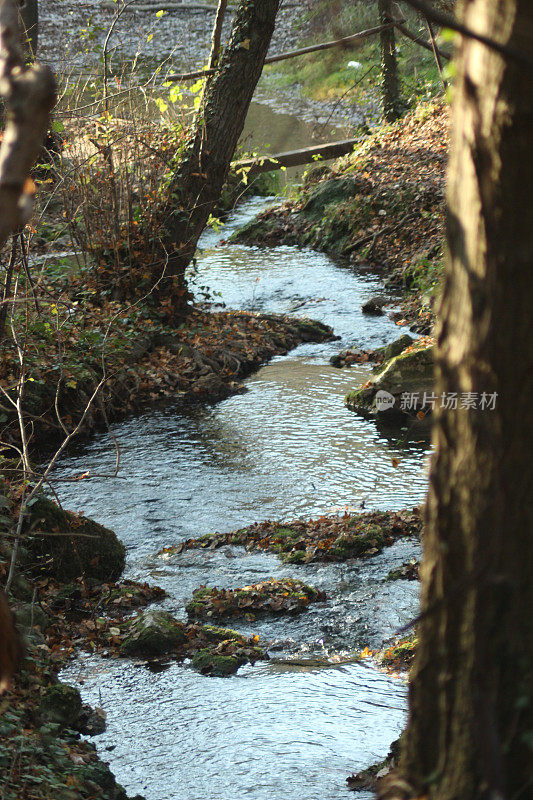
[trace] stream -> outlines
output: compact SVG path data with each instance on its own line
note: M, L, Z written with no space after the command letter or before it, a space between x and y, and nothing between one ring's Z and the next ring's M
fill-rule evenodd
M272 201L253 199L242 204L220 232L206 231L201 240L196 274L191 275L199 300L208 286L213 301L228 308L309 316L333 326L339 341L303 345L267 364L245 381L246 391L216 404L184 409L167 404L112 426L121 450L120 478L55 484L62 504L112 528L127 546L126 577L158 584L169 592L161 607L185 620L184 606L198 586L236 587L274 577L297 577L326 591L327 599L294 618L238 622L233 626L268 643L271 661L243 667L231 678L207 678L178 663L156 673L137 663L80 654L63 672L61 677L79 687L84 701L107 711L107 730L93 741L129 794L142 793L148 800L330 800L353 797L345 782L346 776L383 758L406 721L406 683L374 669L371 662L335 663L341 656L363 647L379 647L417 613L418 585L407 581L385 582L387 571L420 554L417 541L401 541L371 559L340 564L283 565L275 556L228 546L215 551L194 550L163 557L155 555L163 547L203 533L229 530L269 518L288 520L362 509L398 509L420 504L426 493L429 443L382 431L344 408L344 394L369 378L369 364L338 371L329 364L330 356L347 347L374 348L398 338L402 331L387 318L363 317L360 305L383 288L374 275L336 264L321 253L284 246L267 250L223 243L232 232ZM158 18L154 12L124 12L110 42L111 71L120 86L137 83L161 63L163 73L201 67L209 53L212 10L188 10L184 8ZM94 77L117 6L97 0L57 3L41 0L40 7L40 59L79 82L81 103L95 91ZM270 153L347 137L343 106L312 103L293 90L273 99L267 74L258 87L241 143L247 149ZM114 471L115 451L110 435L102 433L63 458L55 474L60 479L88 470L104 475ZM270 52L290 50L300 32L298 3L283 3ZM295 666L282 661L288 657L323 659L324 666ZM125 68L139 54L140 72L130 76ZM167 90L150 88L164 99Z
M389 570L420 554L418 542L402 540L373 558L339 564L283 565L274 555L228 546L215 551L193 550L157 557L159 548L205 532L224 531L268 518L291 520L360 509L399 509L421 503L427 487L428 443L379 432L374 424L345 409L343 394L369 377L369 364L338 371L329 364L330 356L348 346L375 347L396 339L402 331L386 317L364 317L360 304L383 289L375 276L336 264L321 253L286 246L268 249L225 244L227 236L269 202L255 198L242 205L219 233L209 230L202 237L194 281L197 287L209 286L215 301L230 308L310 316L331 325L341 340L300 346L285 356L275 358L245 381L246 391L216 404L184 409L167 405L112 426L121 448L121 478L57 484L62 503L114 529L127 546L127 577L161 584L170 595L161 606L185 620L184 605L200 584L234 587L274 577L296 576L326 591L329 598L294 618L235 623L235 628L268 641L272 661L242 668L232 679L207 678L178 663L156 673L134 663L81 655L63 671L63 678L79 686L84 700L107 711L107 731L95 739L99 751L130 794L141 793L149 800L228 800L243 796L258 800L326 800L354 796L346 789L345 776L384 757L405 723L406 684L371 667L371 662L335 664L339 655L363 646L378 647L417 612L417 582L384 580ZM113 471L115 452L110 436L102 433L61 461L56 477L64 478L89 469L101 474ZM293 655L331 659L322 667L283 665L282 659Z

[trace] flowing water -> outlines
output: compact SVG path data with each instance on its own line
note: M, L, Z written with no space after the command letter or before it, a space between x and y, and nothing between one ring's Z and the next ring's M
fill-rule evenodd
M278 663L281 655L335 657L358 646L378 646L415 614L418 600L416 583L383 580L390 569L418 554L418 543L406 540L363 562L283 566L275 556L227 546L216 551L190 550L173 556L156 556L160 547L210 531L227 530L269 517L287 520L343 512L346 507L392 509L418 504L427 486L428 442L407 440L402 434L384 434L343 407L343 394L369 377L368 364L341 371L329 366L330 355L350 345L370 348L389 342L402 333L387 317L369 318L361 314L361 303L381 289L376 277L334 263L323 254L291 247L268 249L227 245L224 238L265 204L255 199L242 206L221 232L208 231L202 239L195 285L210 287L217 301L227 307L307 315L332 325L340 341L303 345L267 364L245 382L247 391L216 404L184 410L169 405L112 426L121 448L121 478L58 484L62 502L113 528L128 547L127 576L159 583L170 593L163 606L181 618L194 588L202 584L233 587L272 577L297 576L325 590L329 597L294 620L263 620L235 625L245 633L257 633L268 642L273 661L243 668L232 679L204 678L183 664L155 673L129 663L82 656L64 672L69 681L80 681L83 698L108 712L108 729L95 742L121 782L131 793L140 792L150 800L227 800L245 795L256 800L330 800L348 795L345 776L383 757L405 721L405 684L360 663L299 667ZM109 435L101 434L61 463L58 478L89 469L100 474L113 470L115 454Z
M127 546L127 576L160 584L170 594L162 606L181 618L193 590L202 584L233 587L271 577L297 576L327 591L328 598L296 618L258 621L234 626L268 641L271 661L242 668L230 679L206 678L177 663L156 674L134 663L81 656L64 671L64 678L80 685L84 700L106 709L108 727L94 742L130 795L140 792L149 800L331 800L349 796L345 776L382 758L405 722L405 685L363 663L335 663L335 659L356 647L379 646L416 613L419 589L412 582L384 582L387 571L418 554L417 542L400 541L380 555L362 562L283 566L275 556L231 547L157 557L160 547L213 530L227 530L270 517L288 520L353 509L394 509L420 503L426 491L428 444L382 431L344 408L343 394L369 377L367 364L340 371L329 366L330 355L350 345L372 348L393 340L402 332L386 318L365 318L360 305L381 288L376 278L335 264L323 254L287 247L265 250L219 243L263 206L263 200L244 204L221 232L203 235L195 280L199 297L205 285L229 308L305 315L327 322L341 338L338 342L303 345L263 367L245 382L247 391L219 403L185 410L166 405L112 427L121 449L120 479L56 484L62 503L113 528ZM163 62L163 73L204 65L209 49L212 12L201 10L164 14L125 12L110 39L110 70L120 76L138 51L141 77ZM93 98L92 77L117 6L97 0L58 4L45 0L40 4L41 58L61 72L61 58L67 59L73 80L79 79L84 103ZM247 149L271 153L347 136L347 129L331 128L330 119L339 120L338 109L310 104L292 94L284 107L277 97L277 112L264 103L273 100L263 80L251 106L242 142ZM110 436L102 434L61 462L58 479L89 469L100 474L113 471L115 455ZM299 4L285 3L273 38L272 53L292 49ZM297 666L279 662L289 655L330 659L323 667ZM156 84L146 91L164 97Z

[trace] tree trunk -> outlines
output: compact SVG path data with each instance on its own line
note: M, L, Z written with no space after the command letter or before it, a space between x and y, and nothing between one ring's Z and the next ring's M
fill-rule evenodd
M11 686L11 680L15 673L19 665L22 653L22 649L20 636L14 623L13 615L10 609L4 592L0 588L0 695Z
M0 0L0 92L5 102L7 120L0 147L0 248L11 234L15 232L29 220L33 207L33 188L27 181L31 170L39 154L50 120L50 113L56 102L56 86L54 77L49 68L35 64L28 68L25 64L26 55L21 46L21 27L19 23L19 8L15 0Z
M382 69L381 76L382 100L384 118L389 122L393 122L401 116L404 109L401 96L400 81L396 55L395 32L394 27L380 33ZM378 0L378 8L380 21L383 25L391 22L394 18L391 0Z
M237 11L229 44L220 60L217 73L208 81L192 134L173 180L171 191L172 203L167 224L168 243L168 259L163 278L158 287L158 296L170 301L173 316L181 316L186 309L189 297L183 273L194 255L199 237L220 196L238 140L242 132L250 102L262 71L264 60L269 47L280 0L242 0Z
M449 256L438 323L437 394L458 392L459 409L437 413L434 438L436 449L431 472L422 580L422 615L419 627L419 647L410 685L410 714L400 771L383 795L390 797L428 796L432 800L520 800L533 796L533 434L530 403L533 396L532 284L533 244L533 104L532 77L523 66L477 42L463 39L459 52L448 190L448 228ZM459 11L463 23L475 30L533 57L533 5L530 0L463 0ZM461 408L462 393L477 393L477 410ZM483 395L497 394L495 410L483 409Z

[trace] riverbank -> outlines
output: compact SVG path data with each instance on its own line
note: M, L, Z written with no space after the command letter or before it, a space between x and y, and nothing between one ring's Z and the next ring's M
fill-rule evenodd
M147 605L164 600L166 593L159 587L120 578L124 565L125 548L113 532L86 518L63 510L47 498L39 498L29 510L16 563L10 601L24 646L23 663L11 687L0 699L0 765L3 774L2 795L7 800L26 800L30 796L38 800L95 800L128 800L125 790L117 783L106 762L97 755L95 743L80 736L97 736L105 730L105 711L83 704L79 690L58 680L58 674L80 649L108 657L134 658L155 668L160 661L192 659L192 667L205 676L233 674L241 665L268 657L256 638L245 637L235 631L209 625L183 624L164 611L143 611ZM4 584L11 568L12 546L4 536L0 541L0 581ZM3 511L16 519L20 501L3 483Z
M25 418L33 421L30 442L32 450L61 439L76 429L85 435L106 424L160 401L188 404L217 401L243 389L240 380L273 356L287 352L301 342L323 341L333 336L331 329L321 323L285 317L281 315L192 310L185 322L176 329L142 307L138 310L115 301L95 305L86 298L78 304L75 291L70 298L63 297L59 330L54 330L37 316L33 317L26 334L24 371L26 379L24 398ZM0 384L8 396L16 399L20 366L17 340L9 339L4 344L0 373ZM3 438L6 443L18 444L20 432L16 409L4 397L0 405L4 427Z
M266 211L235 234L232 241L265 246L282 243L306 246L321 250L336 258L346 259L359 268L376 268L384 278L388 287L404 290L403 315L419 333L427 333L431 330L433 301L438 291L443 259L444 225L444 190L448 143L448 114L446 106L438 102L422 105L399 122L381 127L355 148L353 154L340 159L331 168L324 165L310 169L294 197L281 207Z

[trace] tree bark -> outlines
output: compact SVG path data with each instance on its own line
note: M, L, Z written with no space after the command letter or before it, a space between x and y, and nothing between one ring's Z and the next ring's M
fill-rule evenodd
M50 122L50 113L56 101L55 81L52 72L47 68L35 64L27 69L21 43L18 7L15 0L0 0L0 93L5 101L7 120L0 148L0 247L8 237L28 221L33 207L33 191L26 181L39 153Z
M194 256L198 239L220 195L239 138L242 132L250 102L261 73L272 35L280 0L242 0L237 10L230 41L219 62L217 73L211 78L206 86L193 131L172 182L171 191L171 206L168 211L167 232L168 260L158 286L158 295L169 301L174 316L181 316L186 310L189 297L183 273Z
M396 53L395 31L393 27L380 32L381 52L381 82L383 113L384 118L389 122L393 122L401 116L404 110L401 95L400 81ZM395 20L391 0L378 0L378 8L381 25L387 24Z
M9 689L11 685L11 680L17 669L21 659L22 652L21 639L14 623L13 615L10 609L4 592L0 589L0 695L5 691Z
M516 800L533 796L533 434L530 403L533 396L532 282L533 246L533 95L530 74L516 61L476 41L463 39L459 50L448 188L448 229L449 255L437 330L437 393L497 393L495 410L461 408L437 413L434 436L435 454L431 472L422 574L422 615L419 627L419 646L410 685L410 713L401 768L383 793L390 798L426 795L432 800ZM459 17L464 24L531 57L533 53L533 4L528 0L463 0Z

